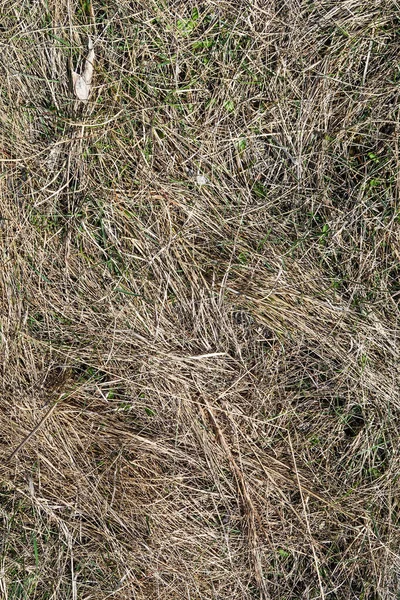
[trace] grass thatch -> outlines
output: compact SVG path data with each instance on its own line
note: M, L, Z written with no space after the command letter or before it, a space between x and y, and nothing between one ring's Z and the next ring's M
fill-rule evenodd
M0 181L1 453L0 514L2 521L0 597L6 599L268 600L394 600L400 598L399 313L400 287L399 139L400 5L394 0L302 0L128 1L84 0L2 0L0 22ZM95 74L89 102L75 100L71 84L71 69L82 69L90 36L94 40Z

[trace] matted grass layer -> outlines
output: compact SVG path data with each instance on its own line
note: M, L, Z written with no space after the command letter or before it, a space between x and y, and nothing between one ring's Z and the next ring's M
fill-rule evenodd
M2 524L0 592L1 599L274 600L394 600L400 598L399 322L400 276L399 147L400 9L396 0L334 0L105 1L49 0L0 1L0 343L1 373L0 428L0 515ZM82 69L90 35L95 45L95 74L89 102L78 103L71 88L71 69Z

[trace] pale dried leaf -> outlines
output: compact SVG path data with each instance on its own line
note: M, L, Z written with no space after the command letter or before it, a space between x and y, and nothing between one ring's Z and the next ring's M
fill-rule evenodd
M202 185L206 185L208 182L209 181L207 177L202 174L198 174L196 178L196 183L201 186Z
M93 76L93 68L95 56L92 40L89 37L89 44L88 42L89 51L85 63L82 75L81 75L74 71L72 72L73 86L74 92L77 98L82 101L87 101L89 97L91 89L91 85Z

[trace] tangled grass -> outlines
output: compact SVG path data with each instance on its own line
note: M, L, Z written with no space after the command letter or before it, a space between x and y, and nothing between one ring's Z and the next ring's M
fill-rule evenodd
M287 600L394 600L400 597L399 317L400 275L399 151L400 7L395 0L288 0L130 1L84 0L1 0L0 35L0 275L1 359L0 514L2 521L0 596L6 599ZM93 89L88 103L77 102L71 88L71 69L82 68L90 35L96 55Z

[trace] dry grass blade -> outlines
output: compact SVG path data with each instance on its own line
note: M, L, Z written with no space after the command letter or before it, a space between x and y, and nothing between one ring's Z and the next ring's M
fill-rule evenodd
M34 436L38 432L41 427L51 415L54 411L56 407L56 404L53 404L47 411L40 421L37 424L22 441L5 460L6 463L9 463L17 454Z
M268 589L264 577L261 563L259 555L259 539L257 530L262 523L250 495L249 490L242 471L235 460L230 447L220 427L210 404L206 401L207 411L209 415L218 440L222 447L227 457L238 484L240 495L242 498L244 513L247 523L250 551L250 557L254 570L255 578L259 592L263 598L268 597Z

